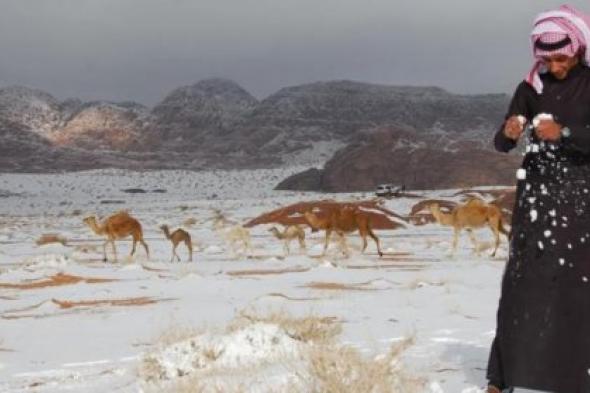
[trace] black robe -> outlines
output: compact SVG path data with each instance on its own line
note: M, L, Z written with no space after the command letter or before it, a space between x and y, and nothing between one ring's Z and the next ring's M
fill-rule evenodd
M507 116L523 115L531 121L538 113L548 113L554 116L555 121L571 130L571 135L555 143L544 143L532 136L520 171L526 170L526 178L517 180L516 202L513 213L509 257L504 273L497 317L496 335L491 348L487 374L489 382L500 387L516 386L558 393L590 393L590 88L590 68L580 64L572 68L564 80L558 80L549 74L542 75L544 90L540 95L525 81L519 85L512 99ZM495 136L496 149L506 152L517 145L503 135L503 125Z

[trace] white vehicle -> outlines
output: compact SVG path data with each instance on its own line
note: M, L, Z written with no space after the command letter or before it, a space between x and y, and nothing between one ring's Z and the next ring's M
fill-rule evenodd
M380 197L387 197L398 196L401 191L404 191L405 188L402 184L402 186L391 184L379 184L376 189L375 194Z

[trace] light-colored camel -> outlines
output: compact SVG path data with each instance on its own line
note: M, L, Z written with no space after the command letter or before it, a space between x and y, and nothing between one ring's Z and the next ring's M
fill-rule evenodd
M241 244L241 249L247 256L251 249L251 238L249 230L236 222L227 218L221 210L217 209L213 209L214 216L213 217L213 228L218 235L226 242L229 243L233 253L237 255Z
M441 211L437 203L430 205L430 210L438 223L447 226L452 226L454 230L454 235L452 245L452 253L454 254L456 250L459 235L462 229L467 230L469 236L475 248L477 254L479 254L479 246L472 230L486 226L492 230L495 238L495 247L491 255L494 257L500 243L500 232L508 237L508 233L504 227L504 221L501 210L496 206L492 204L488 204L480 199L471 199L465 203L454 207L450 213L445 213Z
M106 245L111 242L114 254L114 261L117 262L117 253L115 244L115 240L117 240L132 236L133 240L133 244L130 256L133 256L138 242L144 246L148 258L149 260L149 249L143 238L141 223L126 212L122 211L114 214L106 218L100 225L95 216L90 216L83 219L83 222L90 227L92 231L99 235L108 237L103 246L103 252L104 254L103 261L107 262Z
M362 252L364 252L367 246L367 236L370 236L376 243L378 253L380 257L384 254L381 251L378 237L372 231L371 226L370 217L359 208L350 206L337 207L330 211L326 217L322 218L310 211L304 212L304 217L306 221L313 230L325 230L325 238L324 247L322 255L326 253L332 232L336 232L340 236L341 244L344 254L348 256L348 251L345 240L345 233L352 232L358 230L363 242Z
M232 226L226 227L218 229L217 231L226 242L230 244L231 247L234 254L236 254L239 249L239 242L242 246L242 250L247 256L251 250L251 238L249 230L241 225L234 225Z
M171 262L173 262L175 256L180 263L181 258L177 255L176 250L177 246L182 242L185 244L188 249L189 257L189 261L193 261L193 252L191 238L190 234L186 231L182 229L177 229L171 233L167 225L161 225L160 228L164 233L167 239L171 241L172 245L172 253Z
M268 230L278 239L284 241L283 245L285 254L290 254L290 249L289 245L292 240L297 239L300 247L300 251L306 251L305 238L305 230L298 225L289 225L284 228L282 232L274 226Z

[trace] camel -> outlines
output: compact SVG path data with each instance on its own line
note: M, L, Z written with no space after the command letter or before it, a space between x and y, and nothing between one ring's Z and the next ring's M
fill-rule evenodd
M509 233L504 227L504 221L501 210L495 205L487 203L479 199L471 199L465 203L454 207L450 213L445 213L441 211L439 205L435 203L430 205L430 209L437 222L445 226L452 226L454 229L454 236L452 244L452 253L454 254L456 250L459 235L462 229L466 229L474 246L477 254L479 255L479 247L476 239L473 233L473 229L481 228L487 225L493 232L495 239L495 247L491 255L493 257L495 255L500 243L500 232L508 237Z
M332 209L325 218L321 218L309 210L303 213L306 221L313 230L325 230L325 238L324 247L322 255L326 253L332 231L335 232L340 236L342 249L345 255L348 256L348 252L345 240L345 233L352 232L358 230L363 242L362 252L364 252L367 246L367 235L371 237L375 242L379 256L384 256L381 251L378 237L373 232L371 228L370 217L357 207L349 206Z
M99 225L95 216L90 216L83 219L84 223L89 226L92 231L98 235L102 235L107 237L106 241L103 245L103 252L104 254L103 261L107 262L106 245L111 242L114 254L114 261L117 262L117 253L115 244L115 240L122 239L132 235L133 240L133 244L130 256L134 254L137 242L141 243L145 249L148 258L149 260L149 249L143 238L142 228L140 223L126 212L122 211L114 214L108 217Z
M293 239L297 238L299 242L300 250L306 251L305 238L305 231L298 225L290 225L286 226L282 232L273 226L268 230L278 239L284 241L284 248L285 254L289 254L290 252L289 244Z
M220 228L216 230L225 241L229 243L231 247L234 254L237 254L238 247L238 243L241 243L243 251L247 254L251 249L251 240L250 233L247 228L245 228L241 225L237 224L232 226Z
M218 234L221 237L230 245L234 254L237 254L238 247L238 243L242 243L242 250L247 253L251 250L251 238L249 230L235 221L228 219L222 211L218 209L213 209L214 216L213 217L213 228Z
M191 238L190 234L186 231L182 229L177 229L171 233L167 225L161 225L160 228L164 233L167 239L171 241L173 246L172 253L171 262L173 262L175 255L180 263L180 257L176 254L176 249L179 243L183 242L188 249L189 255L189 261L192 262L193 251L192 247Z

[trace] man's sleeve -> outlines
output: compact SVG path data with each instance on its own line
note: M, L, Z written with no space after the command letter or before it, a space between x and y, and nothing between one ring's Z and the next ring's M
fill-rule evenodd
M534 98L534 94L536 94L529 84L524 81L520 83L515 92L510 103L509 108L504 121L495 135L494 140L495 149L501 152L507 152L516 147L517 142L505 136L503 132L506 120L513 115L523 115L529 120L531 120L532 113L532 101Z

